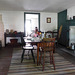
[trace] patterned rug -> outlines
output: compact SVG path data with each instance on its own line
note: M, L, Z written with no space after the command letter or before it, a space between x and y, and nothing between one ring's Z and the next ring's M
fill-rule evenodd
M40 64L38 67L36 63L34 64L30 51L29 54L29 56L25 55L24 58L24 60L21 64L21 58L22 50L20 49L14 49L11 62L8 73L8 75L67 75L75 72L75 65L74 65L70 62L65 59L65 58L61 56L57 53L54 53L54 58L55 62L56 70L53 69L53 65L49 63L49 58L48 60L49 55L48 57L49 54L46 55L46 58L48 58L44 60L46 60L45 66L45 70L43 71L42 72L42 67ZM37 58L36 55L37 55L36 51L34 51L35 57L36 58Z

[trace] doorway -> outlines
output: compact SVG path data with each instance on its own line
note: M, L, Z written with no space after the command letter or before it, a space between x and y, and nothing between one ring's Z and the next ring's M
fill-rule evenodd
M25 36L27 36L31 34L35 29L36 26L40 32L40 13L24 13L24 30Z

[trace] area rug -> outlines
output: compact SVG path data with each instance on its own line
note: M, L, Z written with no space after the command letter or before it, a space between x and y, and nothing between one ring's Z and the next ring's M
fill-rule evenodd
M11 63L9 68L8 75L65 75L73 73L75 73L75 65L74 65L70 62L65 59L65 58L61 56L57 53L54 53L54 58L55 62L56 70L53 69L53 65L49 63L49 58L48 60L49 55L48 57L49 54L46 54L46 58L48 58L44 60L46 60L45 65L45 69L46 70L42 71L42 66L41 65L37 66L37 63L34 64L32 57L30 52L29 51L29 56L25 55L24 58L23 62L21 64L21 59L22 49L19 49L15 48L13 52ZM34 51L35 57L36 59L37 57L37 55L36 57L37 53L38 52ZM26 53L27 55L27 52Z

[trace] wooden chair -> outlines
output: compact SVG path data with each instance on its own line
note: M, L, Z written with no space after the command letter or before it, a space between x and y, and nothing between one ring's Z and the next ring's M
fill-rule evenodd
M55 42L55 38L43 38L42 42L43 41L47 42L51 41ZM55 47L54 45L53 53L55 53Z
M61 37L62 29L63 26L61 25L58 31L57 42L57 46L59 42Z
M21 57L21 64L23 62L24 56L25 51L27 50L31 51L34 63L35 63L35 60L33 52L34 48L33 46L29 44L27 45L22 37L22 49L23 51Z
M41 40L46 42L47 41L55 41L55 38L44 38Z
M46 52L49 52L50 56L50 64L53 64L54 68L55 71L55 65L54 61L53 52L55 44L55 42L51 41L47 42L44 42L38 43L39 48L40 52L40 57L39 64L42 64L42 70L44 71L45 62L45 58ZM43 64L41 61L42 57L42 53L44 53L43 60Z

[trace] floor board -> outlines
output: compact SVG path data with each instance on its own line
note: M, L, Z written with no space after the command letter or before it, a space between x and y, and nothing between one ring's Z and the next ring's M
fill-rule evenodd
M12 54L13 49L11 48L5 47L7 48L4 48L0 49L0 75L7 75L8 70L10 65Z
M12 47L6 47L1 49L0 50L0 75L7 75L7 71L8 72L11 60L13 49ZM57 47L59 48L56 48L56 52L58 53L66 59L74 64L75 64L75 56L72 55L62 50L61 51L61 47ZM75 73L70 73L72 74L66 74L69 75L75 75Z

